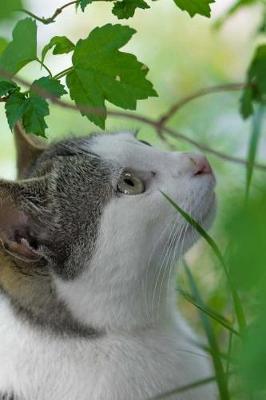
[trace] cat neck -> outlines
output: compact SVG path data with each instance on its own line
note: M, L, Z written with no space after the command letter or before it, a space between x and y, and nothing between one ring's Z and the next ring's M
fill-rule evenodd
M171 272L156 267L152 273L147 266L141 268L133 266L125 270L132 272L127 275L117 276L116 271L123 271L123 268L115 262L110 264L110 259L106 273L106 262L89 265L81 276L72 281L66 281L56 278L56 285L59 296L69 308L73 315L77 316L78 320L104 330L109 331L134 331L140 329L146 329L151 327L166 326L175 324L176 313L175 272L172 267L172 277L167 276ZM105 269L105 278L103 281L101 270ZM141 274L135 272L142 271Z

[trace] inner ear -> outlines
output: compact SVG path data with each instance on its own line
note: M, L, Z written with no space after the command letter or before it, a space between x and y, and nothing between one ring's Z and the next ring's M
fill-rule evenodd
M22 178L26 176L27 172L32 164L36 161L39 156L46 150L48 146L45 141L40 139L33 135L26 133L20 122L15 125L14 132L15 142L17 154L17 172L18 178Z
M29 219L23 211L19 211L14 205L11 200L7 198L7 199L1 201L0 214L0 240L2 247L6 253L13 257L25 262L36 262L42 258L38 252L38 244L31 230L31 224Z

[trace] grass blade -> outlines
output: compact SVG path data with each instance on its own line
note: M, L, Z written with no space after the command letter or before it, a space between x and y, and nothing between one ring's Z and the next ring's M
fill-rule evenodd
M214 240L211 237L202 227L195 219L188 214L171 199L168 195L161 191L162 194L169 202L182 216L206 241L210 246L223 267L224 272L227 278L230 288L233 300L234 307L239 327L240 333L246 328L246 320L244 311L239 297L237 292L234 287L227 269L223 256Z
M230 396L227 383L227 377L224 370L222 362L219 355L220 353L219 347L216 338L209 320L205 313L201 312L199 314L206 334L211 351L210 353L212 357L214 369L215 370L216 380L221 400L229 400ZM185 271L190 285L193 296L196 299L197 303L204 307L204 304L202 300L196 284L192 275L188 267L184 261Z
M238 331L234 329L232 325L229 320L228 320L211 309L205 305L199 304L193 296L192 296L188 293L184 291L179 289L179 291L186 300L208 316L228 330L231 334L234 334L238 336L240 335Z
M262 130L264 111L264 106L260 105L253 118L253 123L251 135L249 144L248 155L248 161L246 173L246 191L245 198L246 202L248 201L253 173L255 160L258 146L259 139L261 134Z
M165 399L173 395L183 393L189 390L194 389L199 387L210 383L215 382L216 378L217 377L213 376L204 379L193 382L193 383L182 386L171 391L165 392L165 393L152 398L148 400L160 400Z

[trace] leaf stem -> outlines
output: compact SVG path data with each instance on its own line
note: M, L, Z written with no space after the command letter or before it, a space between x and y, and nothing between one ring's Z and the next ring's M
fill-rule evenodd
M73 66L70 67L62 71L54 76L55 79L60 79L65 76L70 72L73 70Z
M51 78L52 77L53 77L51 70L38 58L34 59L47 71Z

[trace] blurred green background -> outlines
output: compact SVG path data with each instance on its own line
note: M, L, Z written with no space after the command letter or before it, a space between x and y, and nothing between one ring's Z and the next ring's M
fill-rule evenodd
M179 99L201 88L230 82L244 82L247 69L256 45L266 37L256 35L262 15L260 6L244 9L231 18L218 30L214 27L216 21L234 1L228 0L217 0L212 6L212 16L210 20L196 15L192 20L187 14L179 11L172 0L155 1L149 11L137 11L134 18L121 22L136 28L137 33L126 49L132 52L151 69L148 76L153 83L160 97L139 102L137 112L156 119ZM244 122L239 113L239 92L227 92L207 96L189 103L170 121L170 126L190 137L215 149L236 156L246 158L251 129L251 121ZM240 224L241 214L236 216L237 224L230 228L228 217L234 208L238 209L244 201L245 191L246 171L245 167L208 155L217 177L217 187L218 207L216 221L211 233L218 241L223 250L227 248L228 242L233 241L232 231L237 236L241 232L247 233L240 245L246 247L249 242L249 226ZM207 305L231 320L232 307L229 293L222 270L206 243L201 241L188 253L187 260ZM110 22L117 23L117 19L111 14L111 4L97 2L88 6L85 13L76 12L74 7L65 9L62 15L57 18L56 23L47 26L38 24L40 50L55 35L65 35L75 42L81 38L85 38L94 27ZM97 131L97 128L77 112L62 109L56 106L51 106L51 112L47 120L48 127L47 134L49 140L55 140L70 134L82 135ZM15 178L15 155L12 134L7 126L3 103L0 108L1 137L0 146L0 178ZM167 145L160 140L155 131L145 125L125 119L107 118L107 130L140 129L140 137L164 149ZM50 16L56 8L64 4L64 0L27 0L25 8L40 16ZM54 73L59 72L70 65L70 55L47 56L47 64ZM178 303L197 330L200 326L196 309L183 300ZM45 72L40 70L39 64L32 63L21 72L20 76L30 80L43 76ZM265 175L255 170L251 190L252 196L260 195L263 190ZM228 335L218 324L214 328L222 348L226 349L228 345ZM257 159L265 163L266 147L265 128L262 133ZM171 140L172 146L177 150L198 150L181 141ZM10 39L13 24L0 25L0 35ZM248 306L248 317L256 307L249 295L244 293L243 304ZM266 212L256 206L258 223L264 221ZM251 257L256 258L256 241L250 245L254 251ZM266 230L261 229L262 240L260 244L262 249ZM185 276L180 274L179 285L184 285ZM255 239L257 230L256 225L251 234ZM264 259L260 258L259 267L264 264ZM260 330L266 332L266 322Z

